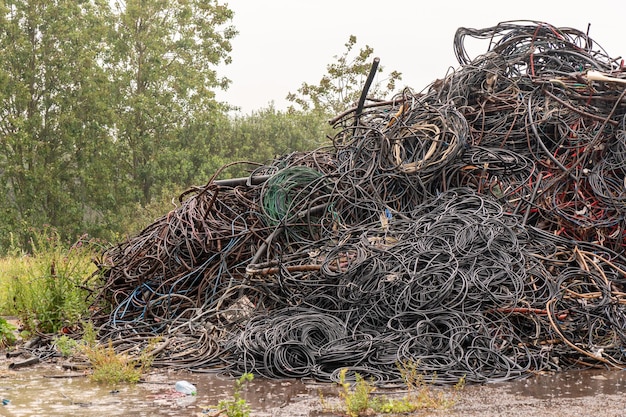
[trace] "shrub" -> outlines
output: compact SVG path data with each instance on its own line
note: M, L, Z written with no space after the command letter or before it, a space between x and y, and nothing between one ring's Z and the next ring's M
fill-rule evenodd
M14 333L16 327L10 323L4 318L0 317L0 348L4 348L8 346L13 345L16 341L16 337Z
M347 382L347 368L341 369L339 373L339 396L340 404L336 407L329 407L322 397L322 403L325 409L329 409L334 412L339 412L350 417L357 417L383 413L384 414L405 414L424 409L446 409L452 407L455 401L454 396L464 385L464 377L455 385L452 396L441 390L434 390L430 385L425 383L423 375L418 372L417 363L406 362L399 365L400 372L407 387L407 394L400 398L391 398L384 396L374 396L375 387L372 383L366 380L359 374L355 372L355 383Z
M133 356L116 352L110 339L106 345L101 345L96 342L95 332L90 322L85 325L84 335L79 345L79 351L86 356L93 370L90 378L94 381L108 384L129 383L133 384L139 382L144 373L149 369L153 361L153 354L156 345L161 339L157 337L151 339L146 347L141 353L139 357L133 357Z
M50 227L35 235L31 243L32 254L3 259L8 266L8 282L3 282L8 291L1 300L4 304L1 310L17 315L27 332L56 333L64 327L74 325L88 314L90 289L94 285L96 267L92 260L94 252L91 242L82 240L68 248L61 243L58 234Z

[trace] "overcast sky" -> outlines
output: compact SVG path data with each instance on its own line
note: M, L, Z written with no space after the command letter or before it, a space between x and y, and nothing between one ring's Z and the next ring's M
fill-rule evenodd
M403 79L398 87L409 86L418 92L437 78L443 78L450 67L458 68L452 46L455 32L458 27L485 28L507 20L538 20L557 26L571 27L585 31L590 23L589 35L613 57L626 56L626 6L622 0L527 0L516 2L504 0L435 0L429 1L413 0L225 0L235 15L232 23L240 33L232 42L232 63L220 69L220 74L231 79L232 83L228 91L218 93L218 99L239 107L244 114L267 107L271 102L281 111L287 107L286 95L297 90L304 81L315 85L326 72L326 66L335 61L333 57L343 54L350 35L357 36L356 50L368 45L372 47L386 73L392 70L401 71Z

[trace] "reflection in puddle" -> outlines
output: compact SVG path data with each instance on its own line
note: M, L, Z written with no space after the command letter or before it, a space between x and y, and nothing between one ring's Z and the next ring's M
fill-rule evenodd
M115 387L94 383L85 377L53 378L43 376L41 369L34 368L0 374L0 397L9 401L6 406L0 406L0 415L32 417L42 416L135 416L169 416L190 415L214 414L207 411L215 408L219 400L232 398L234 380L212 374L199 374L167 372L151 374L146 382L134 386L122 385ZM242 395L255 411L262 411L276 408L310 395L317 396L317 390L298 381L272 381L256 379L247 385ZM197 386L198 396L187 396L174 391L174 385L177 380L186 380Z
M507 387L507 391L512 394L531 397L539 399L562 398L576 398L601 394L610 395L621 394L626 383L626 372L618 370L608 371L587 370L585 371L570 371L554 374L539 375L535 377L524 380L501 385Z
M42 416L130 416L136 417L149 416L193 416L212 415L217 412L216 406L220 400L232 398L234 379L212 374L198 374L179 372L166 372L150 374L147 382L133 386L125 385L114 387L93 383L86 377L52 378L41 375L52 371L33 368L0 373L0 398L11 401L5 406L0 405L0 414L4 416L35 417ZM562 398L576 398L601 394L611 395L621 393L626 382L626 373L622 371L571 371L550 375L541 375L526 380L484 385L480 390L504 390L518 399L529 398L541 399ZM319 390L324 391L324 396L336 394L336 388L329 384L311 385L296 380L271 381L257 378L248 384L241 396L252 406L254 416L275 416L277 410L312 397L319 398ZM186 380L197 386L198 396L184 396L173 389L177 380ZM314 415L308 412L303 410L302 416ZM64 373L59 369L58 374Z

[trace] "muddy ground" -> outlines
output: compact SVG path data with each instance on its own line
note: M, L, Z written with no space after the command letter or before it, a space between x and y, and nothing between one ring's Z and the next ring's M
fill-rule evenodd
M7 359L3 353L0 362L0 396L7 405L0 405L1 416L159 416L218 416L217 404L221 400L232 399L234 380L223 376L176 371L154 370L141 383L134 385L107 386L91 382L84 373L66 370L58 363L39 364L14 370L8 369L12 359ZM493 384L467 386L457 394L454 407L442 410L423 410L410 415L417 416L489 417L502 416L530 416L559 417L589 416L608 417L626 416L626 400L623 395L626 379L626 373L622 371L577 371L550 375L540 375L521 381ZM296 380L273 381L257 378L244 389L243 396L252 408L251 417L325 417L342 415L328 410L328 405L337 400L337 388L331 384L319 384ZM197 396L187 396L176 392L173 387L178 380L186 380L197 386ZM378 392L378 395L400 396L404 393ZM322 395L327 403L323 406Z

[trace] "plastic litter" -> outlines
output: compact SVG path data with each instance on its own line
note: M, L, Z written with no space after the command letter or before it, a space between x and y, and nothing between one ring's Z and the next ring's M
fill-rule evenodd
M195 395L197 394L197 390L195 386L187 381L182 380L184 381L177 381L175 385L175 391L183 393L187 395Z

